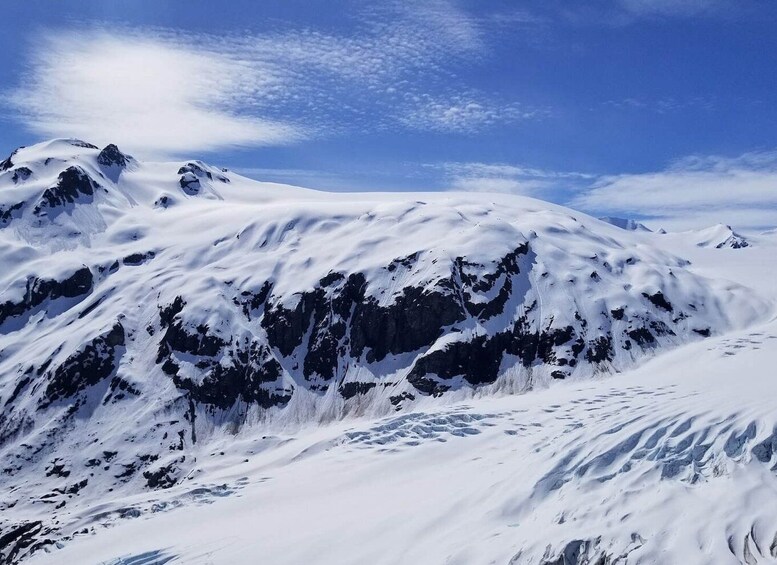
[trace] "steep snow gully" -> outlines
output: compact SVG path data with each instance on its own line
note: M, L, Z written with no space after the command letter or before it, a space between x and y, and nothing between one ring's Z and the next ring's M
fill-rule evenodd
M201 162L143 163L111 145L102 149L77 140L56 140L16 151L0 165L0 478L0 563L237 563L748 563L777 562L777 409L774 405L777 342L775 234L738 234L725 225L683 234L654 233L618 219L601 220L538 200L513 196L451 193L333 194L251 180Z

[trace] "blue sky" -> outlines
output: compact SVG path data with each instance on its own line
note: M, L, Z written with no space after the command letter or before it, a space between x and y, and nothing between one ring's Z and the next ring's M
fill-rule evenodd
M330 190L457 190L515 192L566 204L594 213L645 218L670 228L723 222L747 229L777 226L777 2L762 0L676 0L506 1L452 0L360 2L276 0L248 1L45 1L5 2L0 34L0 151L8 154L14 147L52 137L78 137L97 144L112 142L141 157L199 158L258 178Z

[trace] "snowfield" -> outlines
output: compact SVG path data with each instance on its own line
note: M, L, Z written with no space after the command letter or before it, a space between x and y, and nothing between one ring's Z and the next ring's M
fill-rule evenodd
M656 233L613 217L604 221L532 198L476 194L334 194L254 181L199 162L141 163L110 146L102 150L70 139L18 150L0 165L0 481L0 563L106 563L128 565L171 563L501 563L549 565L609 563L777 563L777 316L777 234L744 234L723 225L685 233Z

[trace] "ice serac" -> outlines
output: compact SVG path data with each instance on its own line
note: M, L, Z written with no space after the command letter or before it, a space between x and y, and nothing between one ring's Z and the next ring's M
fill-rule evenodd
M0 472L9 478L9 492L0 501L0 511L24 497L45 497L65 509L71 496L100 498L107 490L168 488L198 468L191 447L208 442L216 430L276 426L362 414L383 415L446 395L455 398L500 391L523 392L563 379L579 379L626 369L659 350L702 339L751 322L765 312L759 299L742 287L698 276L688 269L688 262L651 244L652 232L617 231L603 222L568 209L523 197L446 194L331 194L253 181L203 163L144 163L129 157L112 144L103 149L72 140L58 140L17 151L3 163L0 183L0 255L9 259L0 275L0 403ZM46 477L56 478L30 482L9 477ZM24 182L12 177L24 167Z

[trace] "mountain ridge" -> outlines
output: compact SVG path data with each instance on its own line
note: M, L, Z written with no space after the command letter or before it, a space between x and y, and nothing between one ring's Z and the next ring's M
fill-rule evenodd
M0 509L53 499L64 514L72 500L97 501L109 491L127 493L172 487L199 471L195 451L225 430L269 430L358 416L378 417L490 393L521 392L547 387L555 380L580 380L628 369L657 352L750 325L768 315L771 304L735 283L703 277L689 270L690 263L650 242L661 234L627 232L580 213L525 197L455 194L331 194L253 181L201 162L147 164L125 155L116 147L61 140L14 152L0 177L0 206L10 215L0 230L0 246L11 267L0 275L0 378L0 465L14 488L0 500ZM23 167L31 172L23 179L13 177Z

